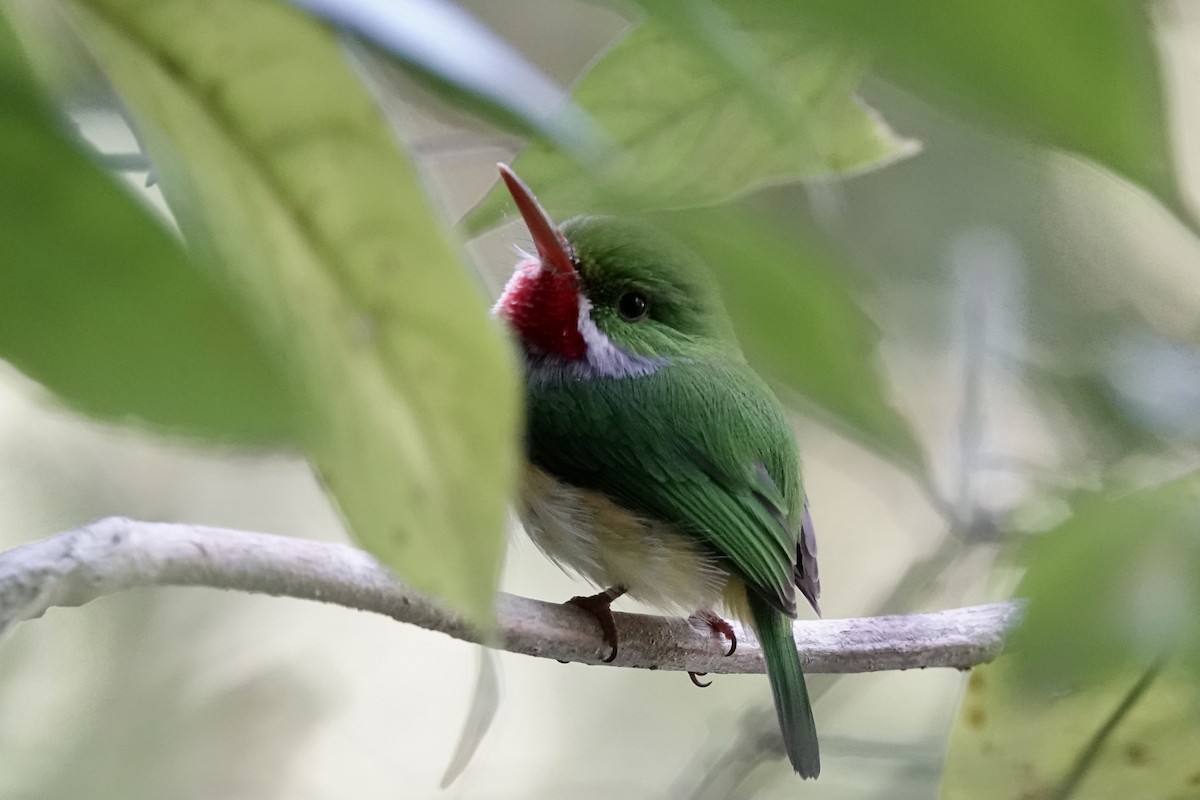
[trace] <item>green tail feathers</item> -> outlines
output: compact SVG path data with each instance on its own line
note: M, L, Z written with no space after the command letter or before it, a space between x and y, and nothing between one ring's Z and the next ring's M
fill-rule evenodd
M749 602L757 634L762 647L787 754L794 769L804 778L816 778L820 773L820 764L818 739L804 676L792 632L791 620L763 600L751 595Z

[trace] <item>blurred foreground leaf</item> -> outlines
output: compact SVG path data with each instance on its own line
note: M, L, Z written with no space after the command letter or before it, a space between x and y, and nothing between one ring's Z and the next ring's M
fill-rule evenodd
M514 162L514 168L536 192L546 207L561 218L579 212L690 207L719 203L767 183L842 174L881 165L914 152L916 144L899 138L854 94L866 68L860 51L792 29L765 24L745 31L745 46L760 55L761 74L739 75L726 64L695 48L659 19L644 21L591 68L572 93L576 102L607 130L622 153L598 174L587 174L545 139L535 140ZM498 223L510 200L499 183L469 215L465 226L477 233ZM744 90L748 80L761 81L765 93L753 94Z
M140 204L89 160L37 97L5 18L0 14L0 271L0 355L82 412L109 420L136 420L168 432L234 442L267 443L287 440L296 422L278 371L224 296L190 265L177 240Z
M877 330L858 305L848 284L838 274L832 257L766 224L753 220L732 207L715 210L697 210L663 215L662 221L692 248L716 274L741 344L749 360L768 375L796 391L837 428L904 467L919 471L924 465L923 451L906 420L890 403L879 366Z
M388 0L290 0L295 4L379 47L408 71L435 88L440 98L451 101L500 126L528 135L541 133L563 151L584 162L597 157L604 146L604 136L559 87L518 52L462 8L448 0L407 0L402 5Z
M416 587L440 596L481 625L489 619L503 540L506 502L515 476L517 389L512 356L488 319L483 299L426 200L417 178L362 84L345 62L334 32L294 8L269 0L180 0L148 4L132 0L88 0L74 5L104 69L140 116L157 165L180 164L181 172L164 171L163 183L184 180L193 202L174 205L186 232L213 247L221 277L242 302L244 312L285 359L305 405L301 441L360 542Z
M959 718L951 739L940 795L941 800L1063 800L1067 797L1091 800L1112 800L1186 798L1200 795L1200 687L1190 671L1169 667L1146 684L1144 670L1125 670L1087 688L1034 688L1019 679L1019 669L1008 657L972 670ZM1106 722L1115 719L1089 764L1080 763ZM1063 794L1064 783L1081 766L1085 767L1071 794ZM1117 718L1123 703L1128 710Z
M1030 598L1027 620L1014 636L1014 653L1035 676L1055 681L1107 674L1130 663L1141 663L1167 652L1182 652L1194 659L1200 655L1200 511L1200 473L1192 473L1162 485L1113 498L1095 497L1079 503L1073 516L1054 529L1037 537L1028 551L1028 571L1017 593Z
M1076 152L1103 164L1157 194L1173 211L1180 209L1169 144L1148 3L1131 0L1012 0L996 3L964 3L957 0L881 3L858 0L812 0L795 4L769 4L779 15L779 25L803 26L818 21L828 24L835 32L865 41L879 57L879 71L957 112L975 116L987 126L998 126L1042 144Z

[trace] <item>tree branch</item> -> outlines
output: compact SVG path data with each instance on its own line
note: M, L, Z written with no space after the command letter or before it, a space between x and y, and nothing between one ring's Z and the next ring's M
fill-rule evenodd
M428 597L400 582L371 556L347 545L194 525L143 522L115 517L0 553L0 636L18 622L38 617L53 606L78 606L103 596L144 586L202 586L321 601L376 613L471 642L484 642L478 631ZM794 636L808 672L862 672L932 667L965 668L994 659L1021 615L1020 604L1011 602L930 613L796 623ZM705 628L693 626L683 620L636 614L616 614L622 645L613 666L715 673L762 673L765 667L753 637L739 627L739 645L734 656L724 657L725 644ZM497 602L498 633L488 643L515 653L595 664L608 654L594 620L576 608L500 593Z

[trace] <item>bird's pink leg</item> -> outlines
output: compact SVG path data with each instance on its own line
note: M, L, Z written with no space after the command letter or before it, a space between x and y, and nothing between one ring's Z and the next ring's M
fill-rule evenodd
M571 605L581 609L593 615L599 624L602 632L604 642L610 646L611 650L610 655L602 661L609 663L615 659L618 651L618 636L611 606L612 603L626 592L625 587L617 586L591 596L576 596L567 601L566 605Z
M729 648L725 654L728 658L736 652L737 644L736 634L730 623L710 610L701 610L692 615L690 620L707 626L714 633L725 637L730 643Z
M733 655L737 647L737 639L735 631L727 621L710 610L701 610L689 618L690 621L697 622L707 626L714 633L724 636L730 643L729 648L725 654L727 657ZM711 685L711 681L701 682L698 678L708 673L697 673L688 671L689 677L693 684L701 688Z

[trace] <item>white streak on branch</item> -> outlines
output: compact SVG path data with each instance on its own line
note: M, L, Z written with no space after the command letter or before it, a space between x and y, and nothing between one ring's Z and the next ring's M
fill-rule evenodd
M51 607L81 605L103 596L144 586L200 586L322 601L376 613L471 642L481 642L480 633L430 598L404 585L370 555L347 545L194 525L141 522L115 517L0 553L0 636L18 622L38 617ZM1021 614L1020 605L1012 602L909 615L798 622L794 635L807 672L846 673L933 667L965 668L995 659ZM619 612L615 617L622 642L614 666L716 673L763 672L761 654L750 633L741 630L736 654L725 658L726 644L703 627L693 627L683 620ZM514 653L599 665L607 653L594 620L576 608L501 593L497 599L498 646Z

